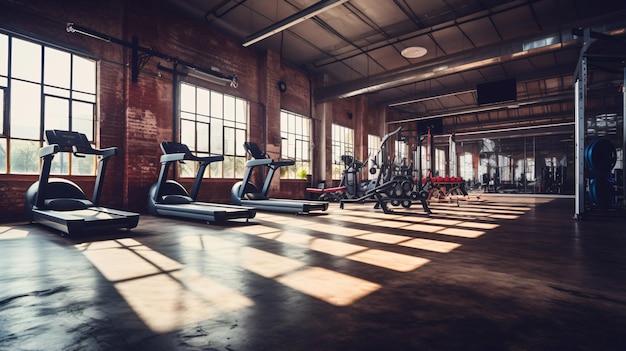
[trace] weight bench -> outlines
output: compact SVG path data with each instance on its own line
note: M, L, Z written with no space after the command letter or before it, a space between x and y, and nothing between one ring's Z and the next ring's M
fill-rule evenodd
M320 181L317 188L306 188L306 192L313 195L314 194L318 196L318 200L333 201L338 201L342 199L343 195L346 190L346 186L342 186L326 188L326 181Z

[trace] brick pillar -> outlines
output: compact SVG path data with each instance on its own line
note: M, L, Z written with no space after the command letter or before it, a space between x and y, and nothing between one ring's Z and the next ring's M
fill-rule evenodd
M281 148L280 123L281 94L277 87L277 83L280 79L281 67L281 59L279 54L274 51L268 50L263 61L260 65L259 86L261 99L265 105L265 122L264 126L265 130L264 134L266 138L263 143L259 143L261 148L265 147L265 151L272 159L276 160L280 158ZM269 192L270 196L276 194L280 191L280 177L278 171L272 180ZM257 131L251 130L251 137L261 134Z

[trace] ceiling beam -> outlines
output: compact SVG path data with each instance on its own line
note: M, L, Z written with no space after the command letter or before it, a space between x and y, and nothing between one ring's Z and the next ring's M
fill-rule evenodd
M423 63L415 64L337 85L319 88L314 91L316 102L324 102L342 98L346 98L427 80L504 63L527 58L582 45L582 39L580 38L524 51L522 44L531 40L517 40L470 50L427 61Z
M397 87L418 82L491 66L519 60L582 46L583 38L575 38L550 45L526 50L522 50L523 43L532 42L532 37L523 40L519 39L487 46L450 55L444 58L439 58L366 77L340 84L315 89L314 93L316 102L322 102L351 97ZM562 33L555 33L554 35L564 41ZM610 32L620 32L625 29L621 28ZM543 35L535 39L541 39L547 36Z

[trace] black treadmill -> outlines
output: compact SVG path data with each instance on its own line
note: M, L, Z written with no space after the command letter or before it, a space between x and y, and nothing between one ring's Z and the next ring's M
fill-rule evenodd
M244 147L253 158L246 162L244 176L242 181L235 183L231 191L231 202L235 204L253 207L260 210L293 213L308 213L312 211L326 211L330 203L324 201L291 200L287 199L272 199L267 196L273 176L278 169L283 166L289 166L295 164L294 160L275 161L270 158L263 152L259 148L255 143L245 142ZM269 168L262 189L259 191L257 187L250 183L251 176L254 168L264 166Z
M222 223L228 220L245 218L247 220L255 217L257 211L253 208L226 204L199 202L197 198L206 168L211 162L223 161L224 157L220 155L216 156L199 157L192 154L187 145L176 142L162 142L161 147L163 154L160 159L161 169L157 183L150 188L149 195L149 212L153 215L174 216L207 221L209 222ZM192 190L191 196L180 183L167 179L170 166L177 161L183 163L189 161L200 162Z
M103 184L106 167L110 157L117 154L117 147L112 147L100 150L93 148L85 135L77 132L56 130L47 130L45 134L48 145L41 148L38 155L43 161L39 181L31 185L26 193L25 208L25 213L27 220L45 225L70 235L77 235L91 232L95 230L124 228L129 230L137 226L140 214L107 208L98 205ZM87 155L96 155L98 159L98 168L92 200L88 200L82 189L70 180L57 178L50 178L51 165L54 157L58 153L71 153L78 158Z

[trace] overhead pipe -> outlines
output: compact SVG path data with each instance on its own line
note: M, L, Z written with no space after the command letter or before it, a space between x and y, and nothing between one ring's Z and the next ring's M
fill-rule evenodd
M469 109L465 108L448 111L444 113L435 114L399 120L385 122L388 124L394 124L428 120L431 119L456 116L501 110L522 108L540 104L558 103L571 101L571 92L568 93L521 101L513 101L497 104L477 107Z
M138 45L138 40L135 36L131 43L103 34L89 28L70 22L66 24L66 31L69 33L75 33L83 35L110 43L114 43L124 47L132 49L132 66L131 64L133 82L136 82L141 66L138 59L138 53L141 52L147 55L164 59L170 62L181 64L188 67L190 75L195 75L211 82L225 85L229 83L231 87L237 88L238 84L238 79L236 75L229 75L213 69L209 69L198 67L190 63L166 54L160 52L150 48L143 47Z

